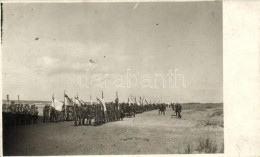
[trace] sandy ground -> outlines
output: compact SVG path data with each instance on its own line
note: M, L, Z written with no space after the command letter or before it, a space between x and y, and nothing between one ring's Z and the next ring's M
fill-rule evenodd
M126 118L122 121L108 123L101 126L73 126L73 122L47 123L43 123L6 128L5 127L3 135L4 155L85 155L89 154L96 155L112 154L116 155L121 154L168 154L185 153L185 150L189 144L193 154L194 153L200 153L196 149L200 139L210 138L214 143L218 145L218 152L221 152L221 147L224 143L223 120L223 115L210 116L217 111L222 111L222 108L218 109L214 108L208 109L196 109L183 110L183 119L178 119L173 115L173 111L168 107L165 115L159 115L157 110L139 114L134 118ZM206 125L210 124L214 121L214 125Z

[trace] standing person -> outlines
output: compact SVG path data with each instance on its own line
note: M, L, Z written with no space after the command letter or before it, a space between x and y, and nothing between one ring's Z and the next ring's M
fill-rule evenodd
M166 104L163 104L163 115L165 115L166 108Z
M175 107L173 102L171 105L173 111L175 111Z
M179 106L178 102L177 102L174 107L175 109L175 111L176 117L178 112Z
M66 109L65 102L62 106L61 117L62 121L65 121L66 117Z
M35 106L34 110L33 121L34 124L37 124L38 119L38 115L39 111L38 112L38 107Z
M181 114L182 108L181 104L178 104L178 118L181 118Z
M158 110L159 108L158 112L159 110L159 116L161 113L161 105L159 105Z

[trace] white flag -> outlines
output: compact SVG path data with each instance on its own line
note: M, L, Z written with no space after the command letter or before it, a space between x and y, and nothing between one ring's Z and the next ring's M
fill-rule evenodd
M62 108L63 104L64 103L60 102L54 98L51 105L53 107L58 111L62 111Z
M128 104L131 105L132 103L132 99L131 101L132 98L129 99L128 97Z
M66 93L65 91L64 94L65 99L64 103L65 105L69 105L73 106L73 100L70 98L69 97Z
M137 105L140 106L140 105L139 101L136 101Z
M79 99L80 103L84 105L85 103L83 100Z
M72 100L67 97L65 97L65 105L69 105L73 106L73 104Z
M106 105L103 98L102 100L101 98L101 100L97 98L97 99L99 102L100 103L101 103L104 109L105 112L106 110Z
M73 100L75 104L80 105L80 103L78 99L74 98Z

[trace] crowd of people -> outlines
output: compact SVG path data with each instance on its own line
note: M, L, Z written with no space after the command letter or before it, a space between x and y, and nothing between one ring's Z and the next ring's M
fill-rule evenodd
M100 125L109 122L123 120L124 117L135 117L136 114L138 114L149 111L159 109L160 111L161 106L167 106L164 104L152 104L138 105L135 103L124 103L112 102L106 103L105 108L102 104L98 103L94 103L90 105L90 104L82 102L78 106L78 104L63 106L61 111L56 111L53 107L49 105L45 105L43 109L43 122L53 122L70 121L74 121L74 126L81 125Z
M169 104L161 103L148 103L142 104L134 102L120 103L118 97L114 102L104 103L99 100L95 103L91 103L91 104L81 101L78 103L73 103L73 105L66 105L63 103L61 110L56 110L53 105L47 104L43 107L43 123L55 122L70 121L74 121L74 126L81 125L101 125L105 123L116 121L123 120L124 117L135 117L135 115L145 112L155 110L159 110L159 115L165 115L166 108L172 108L175 113L177 118L181 118L182 107L180 103L173 103ZM12 102L10 105L6 104L3 104L3 121L4 125L19 125L32 124L37 123L39 113L38 108L34 105L16 103Z
M19 103L11 102L11 104L8 104L4 103L2 107L3 121L3 125L6 126L6 125L11 126L23 125L30 124L36 124L38 119L38 107L36 107L36 105L23 104Z
M176 118L181 118L182 116L181 115L182 107L180 103L174 103L176 104L172 103L171 102L170 107L171 105L173 112L174 110L176 115L174 115L178 117Z

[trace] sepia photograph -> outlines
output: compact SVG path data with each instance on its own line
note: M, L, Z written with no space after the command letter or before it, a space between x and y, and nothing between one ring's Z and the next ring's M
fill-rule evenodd
M224 154L224 134L223 67L223 1L218 1L192 2L118 2L42 3L1 3L1 50L2 72L2 146L4 156L39 156L72 155L137 155L160 154Z

